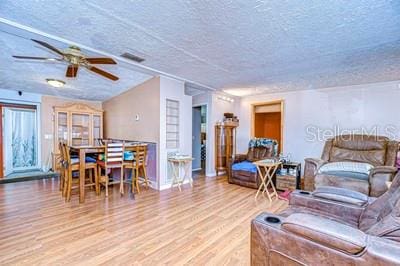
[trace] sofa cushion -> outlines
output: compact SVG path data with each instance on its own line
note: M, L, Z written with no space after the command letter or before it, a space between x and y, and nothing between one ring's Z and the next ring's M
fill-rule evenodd
M363 180L352 178L337 176L330 175L326 174L317 174L315 177L315 187L326 186L340 187L360 192L369 195L370 184L369 184L368 180Z
M352 178L361 180L368 181L369 177L369 175L361 173L352 172L342 171L327 171L322 173L324 174L333 176L344 177Z
M331 162L333 163L328 163L321 166L318 172L320 174L324 174L328 175L346 177L358 179L363 180L368 180L370 171L373 167L373 165L367 163L353 162Z
M343 161L345 162L335 162L327 163L323 165L319 168L319 173L336 172L348 172L359 173L369 175L369 171L374 167L373 165L368 163L354 162L349 162Z
M340 202L347 203L359 206L362 206L368 203L368 196L362 193L355 191L342 188L333 187L325 186L320 186L311 194L315 197L324 199L337 201Z
M334 162L352 161L355 162L362 162L371 164L375 166L380 166L385 164L386 153L386 149L378 150L354 150L336 147L337 146L333 146L330 151L329 161Z
M351 254L357 254L363 251L367 244L367 235L358 229L352 227L323 217L310 214L300 213L296 213L287 217L282 224L283 229L331 248Z
M232 165L232 170L235 171L239 171L239 170L248 172L255 173L257 172L257 168L256 165L251 162L247 161L243 161L243 162L236 163Z
M386 147L389 140L387 137L371 135L341 135L333 138L333 146L345 149L356 150L386 150Z
M253 148L249 148L248 151L247 156L247 160L251 162L262 160L262 159L269 158L273 157L272 147L255 147Z

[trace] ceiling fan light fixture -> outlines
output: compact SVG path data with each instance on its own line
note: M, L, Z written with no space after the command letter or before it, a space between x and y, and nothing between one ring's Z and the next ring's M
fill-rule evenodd
M50 85L57 88L63 87L65 84L65 82L61 80L55 79L46 79L46 82Z

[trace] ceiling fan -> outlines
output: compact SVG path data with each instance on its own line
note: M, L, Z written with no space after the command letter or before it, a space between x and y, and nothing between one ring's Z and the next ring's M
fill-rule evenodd
M23 56L19 56L13 55L14 58L21 59L37 60L48 61L63 61L69 63L66 73L66 77L72 78L76 77L79 67L80 66L84 67L89 70L104 77L115 81L119 79L118 77L112 74L94 66L91 64L118 64L111 58L104 58L86 57L81 51L79 47L75 46L70 46L64 50L60 50L45 42L33 39L30 39L40 45L45 47L61 56L61 58L49 58L43 57Z

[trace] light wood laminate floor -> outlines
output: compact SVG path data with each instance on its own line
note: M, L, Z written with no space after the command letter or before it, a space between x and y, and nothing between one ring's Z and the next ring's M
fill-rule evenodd
M58 181L50 179L0 185L0 265L31 265L38 264L55 265L59 264L80 265L114 264L127 265L181 265L186 263L192 265L248 265L250 253L250 220L262 211L277 212L287 207L286 201L276 200L270 204L263 196L256 202L254 198L256 190L228 184L226 177L196 178L193 188L185 184L181 193L176 189L159 192L151 189L145 190L134 199L126 195L121 198L115 185L108 199L105 199L104 190L99 198L93 191L88 190L85 204L79 204L77 192L73 194L71 202L65 203L58 190Z

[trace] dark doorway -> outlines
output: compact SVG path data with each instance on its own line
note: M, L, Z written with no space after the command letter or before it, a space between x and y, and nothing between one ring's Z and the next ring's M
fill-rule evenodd
M207 106L205 105L197 106L192 108L192 155L194 159L192 166L193 171L196 176L201 175L205 175L206 165L206 141L207 135L206 137L207 123Z

